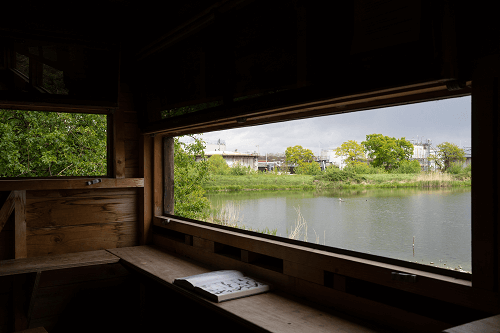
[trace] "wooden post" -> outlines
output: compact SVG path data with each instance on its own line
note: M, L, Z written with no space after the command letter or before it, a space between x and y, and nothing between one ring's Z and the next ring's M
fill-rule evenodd
M15 238L14 242L15 246L14 255L15 253L15 259L23 258L27 258L26 233L26 221L25 217L26 213L25 211L26 205L26 190L20 191L15 191Z
M113 130L114 138L113 142L114 158L114 178L125 178L125 150L124 133L124 128L123 111L119 109L114 112L113 118Z
M152 242L153 200L153 140L151 136L147 135L141 136L140 145L141 149L140 158L140 174L144 179L144 187L139 190L139 203L140 237L139 241L141 245L149 244Z
M163 198L163 172L162 139L159 135L156 135L153 140L153 185L152 183L153 191L153 210L154 216L161 216L163 213L163 204L162 206Z
M14 191L11 191L8 197L0 208L0 232L1 232L7 221L14 209L15 204L14 195Z
M500 56L490 56L478 61L473 77L472 90L472 149L474 153L475 164L474 189L472 193L472 279L473 287L498 292L500 270L499 257L500 230L498 226L499 220L499 188L500 184L498 175L500 160L499 124L500 86Z
M163 141L163 151L164 161L163 165L164 183L164 203L163 209L164 213L169 214L174 214L174 137L165 137Z

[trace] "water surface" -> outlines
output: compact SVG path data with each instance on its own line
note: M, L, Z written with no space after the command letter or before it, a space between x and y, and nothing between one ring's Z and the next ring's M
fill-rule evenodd
M277 236L288 237L297 223L299 210L307 224L307 235L304 231L299 239L344 249L404 260L444 267L456 268L461 267L467 271L471 271L471 188L421 190L417 189L375 189L371 190L315 192L311 191L260 191L228 192L208 195L213 206L233 205L239 208L239 223L254 229L277 229Z

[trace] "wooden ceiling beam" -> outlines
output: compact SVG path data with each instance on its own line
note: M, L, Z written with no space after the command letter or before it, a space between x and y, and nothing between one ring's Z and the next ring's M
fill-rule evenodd
M249 100L235 103L229 107L222 106L195 112L177 117L169 118L147 125L143 130L143 134L158 134L172 136L214 131L232 128L251 126L296 119L300 119L384 107L470 95L470 80L465 88L457 90L448 90L446 80L438 81L351 95L299 103L301 98L300 93L285 91L283 95L278 93Z

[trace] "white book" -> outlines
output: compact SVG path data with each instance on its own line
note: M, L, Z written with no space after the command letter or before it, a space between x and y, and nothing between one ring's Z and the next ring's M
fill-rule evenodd
M222 270L181 278L175 279L173 284L188 290L191 290L215 302L220 302L261 293L266 292L270 290L270 285L245 276L240 272L235 270Z

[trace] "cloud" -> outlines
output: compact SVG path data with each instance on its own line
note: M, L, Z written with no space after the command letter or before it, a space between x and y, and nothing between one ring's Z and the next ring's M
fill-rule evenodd
M320 149L333 149L348 140L364 141L367 134L379 133L393 137L411 139L431 139L434 145L447 141L468 146L471 146L471 100L469 96L464 97L371 110L283 122L207 133L203 134L203 139L210 142L216 142L219 138L226 141L227 149L233 150L253 152L258 150L261 154L268 153L283 153L287 147L299 145L312 150L316 155Z

